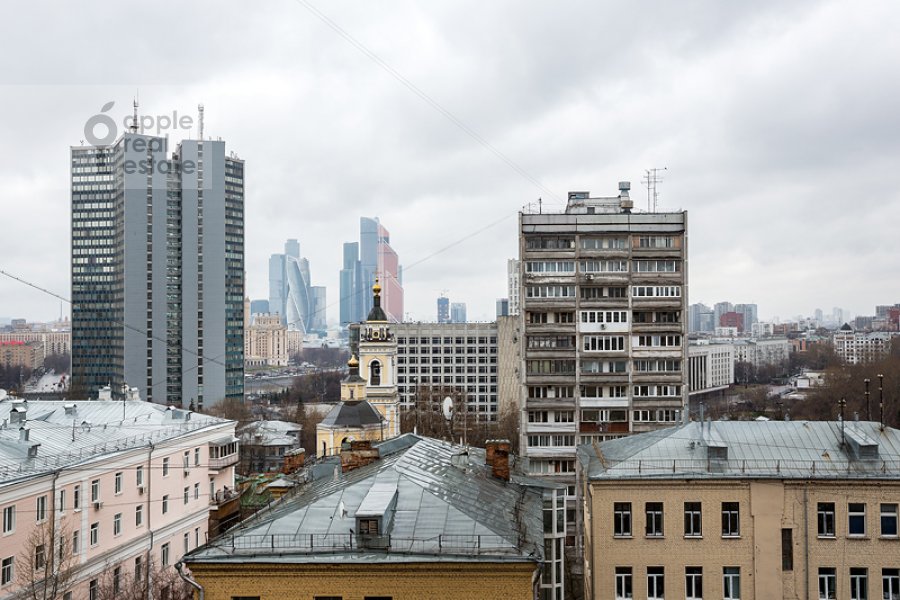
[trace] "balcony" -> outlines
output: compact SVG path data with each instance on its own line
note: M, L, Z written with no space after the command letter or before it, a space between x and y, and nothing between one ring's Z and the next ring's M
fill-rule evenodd
M227 489L217 491L210 499L209 522L210 537L214 537L235 524L241 520L241 495L237 490Z
M217 471L238 463L240 458L239 453L239 444L237 438L232 437L214 441L209 443L209 469L213 471Z

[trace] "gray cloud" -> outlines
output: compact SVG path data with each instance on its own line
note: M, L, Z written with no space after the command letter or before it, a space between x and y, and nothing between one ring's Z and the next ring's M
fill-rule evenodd
M691 301L758 301L762 316L789 316L838 305L866 315L876 303L897 301L896 263L900 242L891 223L900 215L899 81L900 45L893 31L900 8L887 0L856 5L841 2L677 3L399 2L314 4L328 17L560 198L571 188L613 195L618 180L631 179L638 207L645 206L640 179L644 168L668 166L661 188L663 210L689 209ZM506 259L517 254L515 211L540 196L551 206L555 198L518 174L339 36L299 2L281 1L249 7L236 3L165 3L122 5L115 2L22 6L0 24L0 184L4 235L0 241L0 266L68 296L68 146L80 144L84 121L110 99L123 116L138 89L144 113L195 113L198 101L206 105L208 135L221 136L247 163L247 288L252 297L266 296L266 260L289 237L298 237L312 264L313 277L336 302L342 242L357 238L359 215L381 217L404 264L410 265L500 218L501 223L406 271L407 309L414 318L434 318L434 299L443 288L475 318L491 318L494 298L505 295ZM57 301L0 278L0 316L51 317L59 310Z

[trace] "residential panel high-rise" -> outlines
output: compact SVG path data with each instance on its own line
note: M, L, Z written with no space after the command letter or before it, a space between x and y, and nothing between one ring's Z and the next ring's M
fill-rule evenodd
M244 162L226 154L224 141L184 140L169 157L167 139L128 132L110 146L80 146L71 148L72 248L72 392L91 397L108 384L118 396L125 385L137 388L144 400L202 408L228 398L240 399L243 395L244 204Z
M687 213L632 213L627 181L621 184L619 197L593 199L588 192L571 192L564 212L520 213L519 226L521 297L520 323L522 418L521 445L533 475L545 476L570 485L574 483L575 444L609 439L681 423L688 398L686 371Z

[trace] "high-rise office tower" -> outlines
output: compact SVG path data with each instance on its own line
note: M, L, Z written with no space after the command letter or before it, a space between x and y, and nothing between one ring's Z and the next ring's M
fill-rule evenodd
M696 303L689 306L689 315L688 324L690 333L714 332L715 327L713 321L714 315L714 311L709 307L701 303Z
M588 192L570 192L566 209L560 213L519 213L519 237L521 277L520 344L522 383L522 413L521 444L533 475L550 477L570 485L570 494L574 492L575 445L671 426L682 421L688 396L686 375L687 213L632 213L627 181L622 183L618 197L592 198Z
M400 322L403 318L403 305L402 268L397 254L390 245L390 234L377 218L361 217L360 222L360 243L344 243L344 264L341 273L341 325L363 321L372 307L372 299L370 291L377 277L381 290L381 304L390 322Z
M451 303L450 310L450 321L453 323L467 323L466 304L461 302L455 302Z
M724 302L719 302L714 305L714 314L713 318L714 322L714 327L719 327L722 315L726 313L734 311L734 306L731 302L723 301Z
M343 267L340 273L340 323L343 328L352 323L363 322L365 315L362 308L364 304L363 296L361 264L359 258L359 242L348 242L343 244Z
M449 298L442 296L437 299L437 323L450 323L450 303Z
M244 162L226 154L224 141L183 140L169 156L168 140L131 131L109 146L71 147L72 265L72 386L79 395L92 398L102 386L110 385L114 396L121 397L124 386L136 387L144 400L202 408L226 399L243 399L244 203Z
M272 254L269 262L270 312L281 314L283 324L291 331L300 331L304 333L317 332L324 332L326 328L324 288L319 289L311 285L311 278L309 260L301 256L299 242L295 239L289 239L285 244L284 254Z
M743 316L743 332L750 332L754 324L758 323L758 308L756 304L735 304L733 310Z

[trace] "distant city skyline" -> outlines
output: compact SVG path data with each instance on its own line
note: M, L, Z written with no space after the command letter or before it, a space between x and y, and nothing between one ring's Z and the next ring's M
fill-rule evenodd
M713 303L725 297L758 303L760 321L840 306L859 316L897 300L893 273L900 247L891 216L900 213L900 144L891 132L900 130L900 82L883 74L900 70L893 26L900 18L900 4L878 0L862 5L825 0L790 3L571 3L566 4L434 2L413 11L400 6L332 4L320 11L391 70L352 45L302 3L262 5L251 10L227 1L220 10L166 1L122 11L119 5L101 0L70 11L68 5L21 5L0 23L0 45L7 49L0 109L6 127L0 141L3 236L0 242L0 268L62 296L69 297L67 146L86 140L85 125L104 108L120 129L136 95L154 133L174 113L190 120L185 129L164 131L173 139L198 138L198 104L205 104L205 138L225 137L254 167L246 218L246 289L251 298L267 298L267 261L275 242L300 238L319 284L328 287L328 320L336 322L343 241L355 240L360 216L378 217L391 231L391 246L403 260L404 317L431 320L440 290L466 301L469 320L492 320L497 298L507 297L505 261L517 256L515 214L529 202L559 209L570 189L606 190L619 179L632 180L636 211L647 211L645 170L666 167L658 187L660 209L690 211L689 302ZM45 320L59 316L58 299L0 276L0 316ZM95 32L101 22L104 35L84 35L77 53L57 42L75 31ZM603 36L572 35L578 24L600 25ZM155 35L135 35L135 21ZM65 18L47 20L47 11L58 10Z

